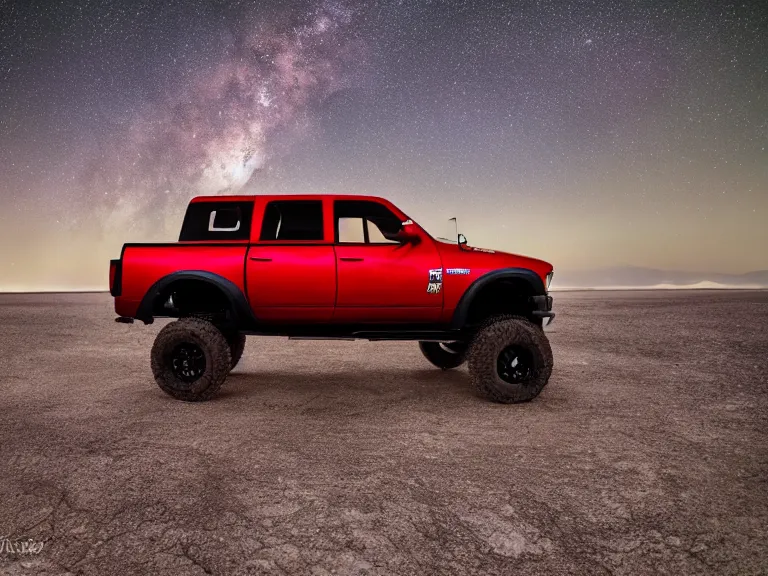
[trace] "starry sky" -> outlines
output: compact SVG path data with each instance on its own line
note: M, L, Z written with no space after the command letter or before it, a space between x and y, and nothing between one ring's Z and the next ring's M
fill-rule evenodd
M628 266L735 273L768 268L768 11L764 2L666 1L327 0L267 2L236 0L62 0L6 0L0 3L0 291L104 288L109 259L117 257L123 242L176 240L187 201L197 194L354 193L386 196L436 236L449 235L448 218L455 217L471 244L531 255L551 261L559 271Z

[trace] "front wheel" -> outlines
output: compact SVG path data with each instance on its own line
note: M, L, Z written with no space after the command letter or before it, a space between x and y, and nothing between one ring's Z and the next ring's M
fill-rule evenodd
M419 348L427 360L435 366L443 370L455 368L464 363L466 359L466 344L462 342L439 342L419 341Z
M515 403L529 401L536 397L547 383L552 371L553 357L549 342L544 332L525 319L510 317L502 317L491 322L479 331L472 342L469 352L469 369L472 381L478 392L495 402L506 403Z
M175 399L186 401L206 401L216 394L221 387L231 367L231 357L230 346L223 334L211 323L203 319L190 317L171 322L158 333L151 351L151 365L154 377L160 388Z

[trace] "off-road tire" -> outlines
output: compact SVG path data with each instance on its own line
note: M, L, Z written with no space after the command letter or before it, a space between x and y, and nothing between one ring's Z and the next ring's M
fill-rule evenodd
M468 364L472 382L478 392L492 401L506 404L530 401L538 395L547 383L552 371L553 359L551 347L543 330L529 321L519 317L509 316L501 316L489 320L476 334L468 350ZM529 355L532 366L529 378L522 382L512 383L504 380L498 372L497 363L503 351L512 345L522 349Z
M169 323L158 334L154 342L151 353L151 368L156 381L160 388L175 399L191 402L208 400L216 394L221 387L230 369L232 360L229 343L222 333L211 322L198 318L188 317ZM204 367L201 375L191 382L183 380L175 371L173 362L175 353L181 345L197 347L204 357Z
M445 343L444 347L441 342L419 341L419 348L426 359L432 364L438 368L446 370L458 367L466 361L467 351L467 347L464 343L458 342ZM455 345L457 352L445 349Z
M230 348L231 362L230 370L236 366L242 357L246 343L246 335L238 333L234 333L227 336L227 340Z

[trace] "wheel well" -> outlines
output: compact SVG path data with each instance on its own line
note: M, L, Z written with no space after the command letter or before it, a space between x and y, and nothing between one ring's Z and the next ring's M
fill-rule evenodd
M534 290L530 283L523 279L513 278L505 278L490 282L481 288L474 296L469 306L466 317L465 326L475 326L481 324L484 320L492 316L503 314L508 314L524 317L540 325L542 319L534 317L531 312L533 308L529 298L534 295Z
M196 279L184 279L175 281L163 288L155 299L152 307L154 316L169 316L173 317L196 316L215 317L219 320L229 320L233 316L232 304L223 289L208 281Z

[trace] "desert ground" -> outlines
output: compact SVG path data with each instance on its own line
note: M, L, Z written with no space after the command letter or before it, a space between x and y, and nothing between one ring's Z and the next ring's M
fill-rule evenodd
M555 293L557 319L549 331L555 357L554 375L539 398L525 405L495 405L473 394L466 367L444 373L430 366L413 343L376 343L249 338L244 358L215 400L199 404L180 403L162 393L151 376L148 351L163 321L150 326L116 324L108 294L0 295L0 534L6 541L43 543L37 554L0 551L0 574L176 575L211 574L626 574L768 574L768 292L724 291L670 292Z

